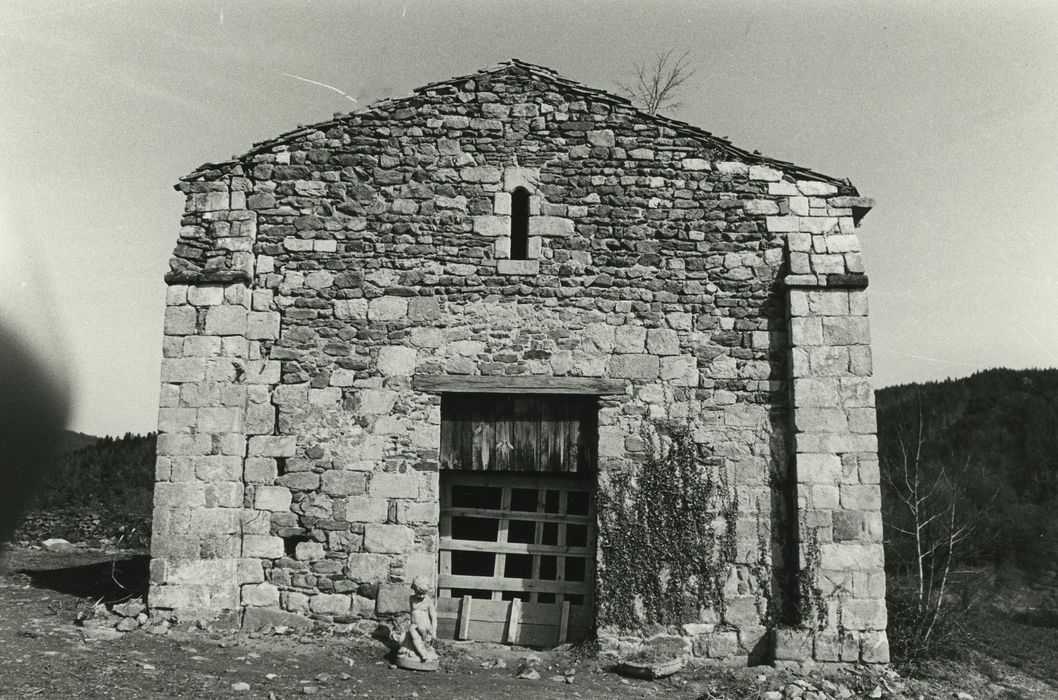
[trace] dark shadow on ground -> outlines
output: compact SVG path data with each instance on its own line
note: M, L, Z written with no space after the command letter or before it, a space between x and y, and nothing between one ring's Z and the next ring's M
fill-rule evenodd
M48 589L61 593L101 601L105 603L118 602L131 598L145 596L148 588L150 557L145 554L132 557L73 567L41 569L22 569L18 572L28 576L33 587Z

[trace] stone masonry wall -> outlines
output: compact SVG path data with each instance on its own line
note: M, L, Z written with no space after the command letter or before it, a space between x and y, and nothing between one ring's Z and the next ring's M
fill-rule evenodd
M820 536L822 578L841 578L840 605L829 596L825 629L869 662L884 635L876 466L863 291L839 286L863 284L851 214L865 205L850 187L738 151L716 138L641 115L621 100L517 63L498 70L423 88L415 95L280 137L229 163L204 167L180 183L188 203L171 271L163 368L151 605L187 616L242 612L245 625L300 624L311 618L367 628L405 610L409 580L436 572L440 397L413 389L413 375L586 376L627 380L626 394L600 401L599 484L605 490L612 471L631 469L645 457L638 430L645 421L684 421L720 461L739 498L738 543L723 620L704 606L676 630L696 654L718 658L744 657L774 637L780 657L795 653L792 634L772 635L771 609L783 606L792 571L782 557L791 528ZM510 260L510 193L518 186L530 191L529 260ZM819 633L809 636L807 656L825 659L831 652ZM796 489L797 518L785 506Z

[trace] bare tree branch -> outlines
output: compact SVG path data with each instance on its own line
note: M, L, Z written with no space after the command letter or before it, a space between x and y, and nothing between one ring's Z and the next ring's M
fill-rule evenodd
M679 99L679 95L685 85L696 73L689 60L690 52L685 52L678 56L674 56L675 48L657 53L651 64L633 63L633 80L626 82L618 82L617 85L626 96L648 113L654 114L663 109L677 109L682 103Z

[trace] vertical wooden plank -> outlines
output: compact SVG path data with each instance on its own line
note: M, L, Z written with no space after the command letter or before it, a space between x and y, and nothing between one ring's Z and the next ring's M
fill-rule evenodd
M441 451L441 469L464 470L473 468L472 422L468 413L468 398L457 395L442 395Z
M565 581L565 557L561 555L556 557L556 581ZM559 513L563 515L567 515L568 496L568 492L565 488L559 491ZM558 524L557 542L559 546L566 546L566 523L561 520ZM556 601L566 602L565 594L560 594L560 598L556 598Z
M573 472L576 468L576 453L572 451L571 432L573 428L573 421L576 414L575 408L577 401L569 402L563 402L557 421L555 437L557 445L557 462L554 468L560 472Z
M449 398L453 404L451 417L453 446L452 451L454 464L453 468L462 470L472 468L472 445L469 432L470 426L467 420L465 398L454 396Z
M539 581L541 564L540 561L541 554L533 554L531 557L531 578ZM536 513L543 513L545 508L546 488L539 487L536 489L537 497ZM542 544L544 524L537 520L534 524L534 544ZM529 602L538 602L539 596L537 592L531 592Z
M560 610L558 632L558 639L557 644L560 645L566 643L568 636L568 626L570 609L570 605L569 601L563 601Z
M509 608L507 638L506 641L512 644L517 643L519 628L521 620L521 599L515 598L511 603Z
M561 434L562 430L561 409L559 402L540 399L540 447L539 452L540 456L539 469L546 471L561 471L562 467L561 460Z
M509 520L508 515L511 503L511 486L503 486L501 493L501 510L503 514L499 520L497 538L497 542L502 543L507 543ZM501 552L497 552L494 556L495 560L494 565L494 577L499 578L504 577L505 569L505 561L506 555ZM502 592L497 590L492 592L491 597L492 600L502 600Z
M456 428L456 424L453 420L451 409L451 396L441 396L441 430L440 453L440 469L457 469L458 454Z
M475 415L472 425L473 441L473 470L488 470L492 469L494 435L494 427L492 422L483 416Z
M440 477L440 504L439 535L443 538L451 536L451 517L448 513L452 503L452 486L447 480L443 473ZM452 555L451 550L439 549L439 574L444 575L451 574L452 562ZM438 597L451 597L451 589L438 589Z
M491 419L494 433L494 453L491 468L495 470L511 470L514 453L514 438L512 432L512 419L511 402L498 400L493 403Z
M596 522L595 494L593 490L588 493L588 513L589 519L586 529L586 533L585 546L589 547L592 554L584 557L585 563L585 581L589 583L594 583L595 579L596 558L596 544L595 540ZM585 596L584 601L585 605L591 606L594 595L594 593Z
M598 414L599 410L598 399L593 398L585 401L585 417L582 424L585 432L581 441L581 448L584 455L584 464L588 473L597 473L598 440Z
M511 469L518 471L534 471L538 468L536 463L537 437L537 418L535 414L534 397L521 397L512 402L511 411L512 439L514 446Z
M462 597L459 612L458 625L456 638L462 640L469 639L469 627L471 616L472 602L473 598L467 594Z

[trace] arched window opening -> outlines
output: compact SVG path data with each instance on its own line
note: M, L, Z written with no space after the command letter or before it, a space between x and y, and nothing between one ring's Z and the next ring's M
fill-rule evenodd
M528 260L529 199L529 193L525 188L519 187L512 193L511 206L511 260Z

